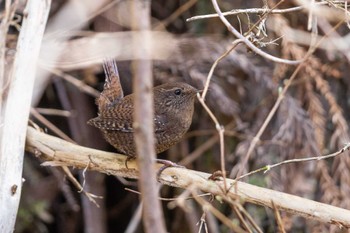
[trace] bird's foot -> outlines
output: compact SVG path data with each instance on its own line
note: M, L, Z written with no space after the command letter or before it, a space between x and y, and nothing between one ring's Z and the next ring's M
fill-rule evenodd
M169 160L157 159L156 158L156 162L164 165L158 170L157 174L157 178L158 180L162 172L166 169L170 167L185 168L185 166L180 165L173 162Z
M217 170L219 171L214 171L216 172L212 173L212 175L208 177L208 180L217 181L222 179L223 177L222 171L221 170Z
M185 166L180 165L169 160L157 159L156 158L156 162L164 165L158 169L160 170L157 171L157 179L159 179L159 177L164 170L170 167L185 168ZM128 164L129 161L134 160L137 158L135 157L128 156L125 160L125 166L128 170L129 169Z

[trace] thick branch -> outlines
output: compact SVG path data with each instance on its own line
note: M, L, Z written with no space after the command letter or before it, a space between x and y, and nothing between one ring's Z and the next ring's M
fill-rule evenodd
M225 195L231 198L239 198L245 201L272 208L272 202L280 209L290 213L317 220L322 222L340 225L346 227L350 227L350 211L329 205L288 194L264 188L259 187L242 182L237 182L237 185L227 193L223 194L224 186L222 181L216 181L208 180L211 174L180 168L168 168L161 173L159 181L163 184L185 189L190 186L193 185L204 192L208 192L216 195ZM129 170L125 166L125 156L119 154L101 151L76 145L38 131L29 126L27 133L27 143L26 150L45 160L44 165L59 166L71 166L80 169L86 168L108 174L120 176L128 178L138 178L138 169L135 161L128 162ZM227 179L227 186L230 186L235 182L231 179ZM154 169L159 169L163 164L156 164Z

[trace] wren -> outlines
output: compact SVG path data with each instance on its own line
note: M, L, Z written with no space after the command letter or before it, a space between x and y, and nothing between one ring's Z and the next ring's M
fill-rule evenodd
M105 139L120 152L131 158L137 157L136 148L133 137L134 130L133 127L133 118L134 106L133 101L134 95L131 94L124 97L122 89L120 85L118 70L114 61L105 61L104 67L106 78L104 89L96 101L99 110L98 117L89 120L88 124L100 129ZM162 152L168 149L172 146L180 141L191 125L194 108L194 104L196 95L199 91L190 85L182 82L174 82L157 86L152 89L154 101L154 126L155 148L157 154Z

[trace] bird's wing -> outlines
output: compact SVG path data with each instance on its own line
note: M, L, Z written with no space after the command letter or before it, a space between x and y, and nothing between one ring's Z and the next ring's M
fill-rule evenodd
M120 119L116 117L111 118L109 117L98 116L98 117L91 119L87 122L88 124L96 127L100 129L109 130L119 131L122 132L131 133L134 131L132 125L132 121L129 120L131 119Z
M88 124L96 127L100 129L111 130L130 133L134 132L134 129L132 125L133 124L132 119L128 118L128 119L118 116L108 117L103 116L99 116L97 117L92 119L88 121ZM163 132L166 130L167 122L167 118L163 115L159 115L155 116L154 121L155 133Z
M92 119L87 122L88 124L96 127L100 129L108 130L112 130L131 133L133 130L132 124L133 122L133 109L132 100L129 95L122 99L124 100L111 107L109 107L100 112L98 117Z

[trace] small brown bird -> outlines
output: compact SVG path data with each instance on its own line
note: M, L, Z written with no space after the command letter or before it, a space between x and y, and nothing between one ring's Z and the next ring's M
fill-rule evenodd
M106 75L106 82L103 91L97 101L99 109L98 117L89 120L88 124L99 128L102 132L106 140L120 152L132 158L137 157L135 145L133 138L134 129L133 128L133 116L134 108L133 101L134 95L132 94L123 97L123 93L120 85L118 72L115 63L109 61L104 64ZM195 96L199 91L192 86L182 82L162 84L153 88L154 104L154 123L155 149L157 154L169 149L173 145L179 142L190 127L194 110L194 106Z

